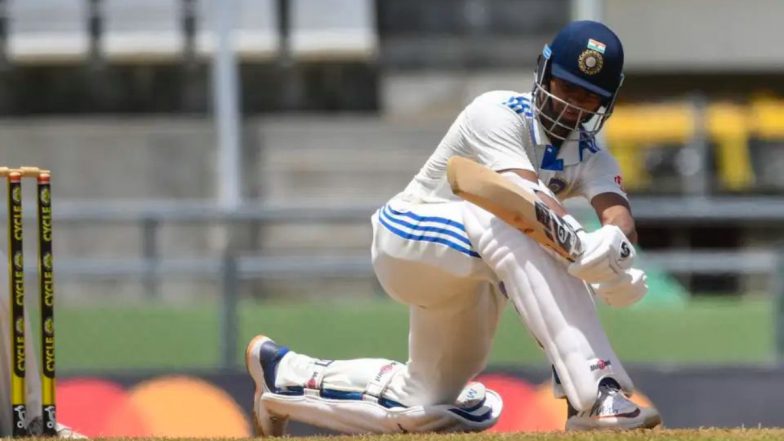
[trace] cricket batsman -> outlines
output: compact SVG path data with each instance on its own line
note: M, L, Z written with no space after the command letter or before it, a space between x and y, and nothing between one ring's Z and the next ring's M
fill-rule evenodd
M345 433L482 431L496 424L503 408L500 395L471 380L484 369L502 310L509 301L542 348L552 366L555 396L568 400L567 430L654 428L662 422L656 409L638 406L629 399L635 387L610 344L597 316L595 297L615 307L629 306L647 294L646 274L635 267L635 226L616 160L596 143L595 136L610 116L623 80L623 48L618 36L605 25L591 21L576 21L565 26L541 52L531 93L499 90L478 95L458 116L436 149L408 186L373 215L372 263L379 282L392 298L410 307L409 360L405 363L382 359L324 360L297 353L260 334L247 346L246 363L255 385L254 418L261 436L284 435L287 421L294 420ZM584 250L572 263L560 258L529 237L488 212L453 195L446 178L447 160L454 156L467 157L498 172L524 190L534 193L577 232ZM580 196L589 200L604 226L593 232L585 232L559 201Z

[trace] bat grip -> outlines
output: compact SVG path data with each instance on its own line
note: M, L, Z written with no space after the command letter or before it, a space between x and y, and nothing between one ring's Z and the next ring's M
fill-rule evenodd
M574 238L574 242L569 257L571 261L573 261L580 257L584 251L581 236L586 233L583 227L572 215L568 214L561 218L564 224L570 228Z

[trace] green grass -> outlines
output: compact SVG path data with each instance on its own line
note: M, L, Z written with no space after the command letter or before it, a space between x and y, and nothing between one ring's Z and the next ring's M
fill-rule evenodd
M189 307L63 307L57 311L58 347L58 368L62 371L117 369L198 369L216 367L220 358L218 312L214 304ZM766 301L693 302L685 309L637 309L619 310L601 309L602 321L619 355L627 362L682 363L751 363L772 361L774 352L772 304ZM407 310L402 306L388 301L287 304L283 305L248 301L240 304L239 312L240 324L236 363L240 365L245 342L258 332L270 335L298 351L326 358L381 357L403 360L407 359ZM490 360L491 365L542 364L543 357L512 309L508 307L498 331Z

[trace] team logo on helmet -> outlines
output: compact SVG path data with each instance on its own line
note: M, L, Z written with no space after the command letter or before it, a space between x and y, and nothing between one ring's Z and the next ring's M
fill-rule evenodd
M594 75L600 72L603 67L603 56L598 52L591 49L587 49L580 54L578 60L578 66L581 72L585 73L587 75Z

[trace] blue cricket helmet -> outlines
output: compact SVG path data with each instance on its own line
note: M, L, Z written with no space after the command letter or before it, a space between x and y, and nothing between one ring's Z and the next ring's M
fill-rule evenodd
M624 59L623 47L620 40L615 33L602 23L591 21L576 21L569 24L558 33L549 46L551 69L551 75L582 87L606 99L612 98L620 87L623 76L622 72Z
M583 117L574 126L566 126L560 115L547 115L537 111L539 116L548 122L549 128L545 127L545 131L552 137L563 139L553 128L558 126L592 136L598 132L612 112L618 92L623 82L623 66L624 56L622 43L616 34L605 25L597 21L573 21L562 28L549 45L545 45L537 70L533 94L539 110L545 108L547 100L557 101L580 110ZM562 99L550 93L548 82L550 77L559 78L594 93L602 98L602 105L598 111L593 112L567 103Z

